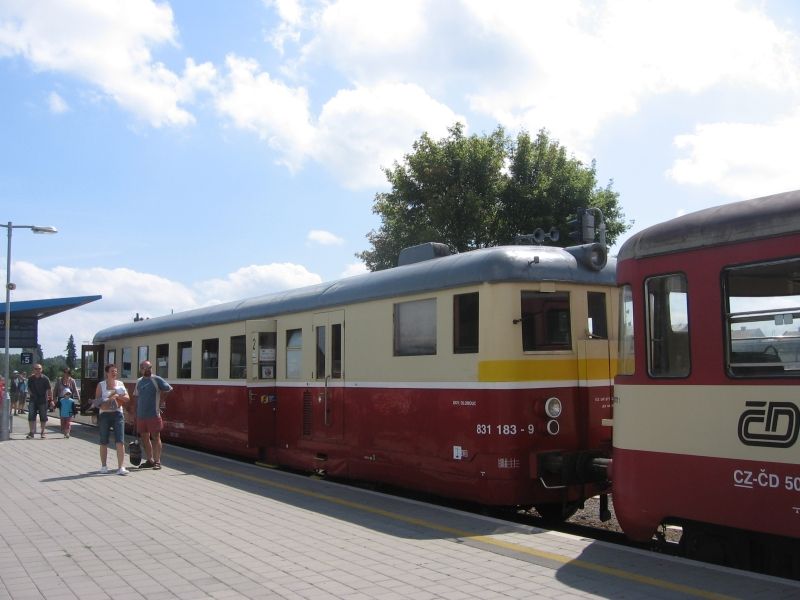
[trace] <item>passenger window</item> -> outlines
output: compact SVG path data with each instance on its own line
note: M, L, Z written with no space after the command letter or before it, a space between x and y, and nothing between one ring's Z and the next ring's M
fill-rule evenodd
M122 362L120 372L120 378L130 378L132 375L132 348L122 348Z
M552 293L523 291L521 295L521 317L514 322L521 324L523 351L566 350L571 349L569 294L564 292Z
M201 378L206 379L214 379L218 378L219 352L219 339L207 339L202 341L201 346Z
M608 339L608 334L606 306L606 294L602 292L587 292L588 316L588 330L590 338L597 338Z
M394 305L394 356L435 355L437 350L436 345L437 328L436 323L436 299L421 300L398 303Z
M621 309L620 314L618 374L623 375L633 375L635 371L635 348L634 327L632 290L630 285L625 285L620 288L620 303Z
M453 299L453 352L457 354L466 353L477 353L479 349L479 293L472 293L455 295Z
M180 342L177 347L178 357L178 370L177 377L187 379L191 378L192 372L192 342Z
M165 378L169 377L168 376L169 344L160 344L156 346L156 375Z
M302 372L302 329L286 330L286 379L300 379Z
M246 379L246 339L244 335L230 337L230 344L231 349L230 358L230 379Z
M690 372L690 351L687 282L684 274L675 274L650 278L645 283L647 296L648 326L647 336L649 373L654 377L687 377Z
M116 363L116 350L114 349L111 349L107 350L106 362L105 364L107 365Z
M138 346L138 355L137 368L143 362L149 360L149 346Z
M331 334L332 338L331 343L331 349L332 353L331 360L331 377L334 379L342 379L342 363L343 349L342 328L342 324L331 324Z
M276 349L277 333L273 332L259 332L258 361L258 378L262 380L271 380L276 378Z
M771 262L727 269L723 273L724 290L727 313L728 370L731 375L739 377L800 377L800 261L800 257L788 260Z

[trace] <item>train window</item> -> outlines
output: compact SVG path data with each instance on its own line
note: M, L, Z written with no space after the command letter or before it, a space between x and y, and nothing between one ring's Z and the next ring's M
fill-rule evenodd
M331 377L334 379L340 379L342 376L342 363L343 347L342 324L338 323L331 325L331 354Z
M191 378L192 364L192 343L190 342L179 342L177 347L178 363L178 370L177 377L187 379Z
M549 292L538 292L522 291L521 296L521 316L518 322L522 324L522 339L523 351L564 350L571 350L571 344L569 294L564 292L553 293Z
M435 355L437 350L436 345L437 328L436 323L436 299L421 300L397 303L394 306L394 356Z
M120 378L130 378L132 375L132 348L122 348L122 362L120 372Z
M137 365L138 365L145 361L149 360L149 346L138 346L138 358Z
M286 330L286 379L300 379L302 372L302 329Z
M791 259L732 268L723 271L723 280L727 310L727 324L728 370L731 375L739 377L800 377L800 258Z
M602 292L587 292L588 316L588 330L591 338L599 338L608 339L608 334L606 304L606 294Z
M479 293L456 294L453 299L453 352L457 354L464 353L477 353L479 349Z
M620 304L622 308L620 312L620 321L618 374L623 375L633 375L635 371L634 319L633 318L633 303L632 290L629 285L623 285L620 290Z
M218 378L219 354L219 340L216 338L202 340L201 347L201 378L206 379L214 379Z
M690 358L687 281L684 274L673 274L664 276L653 277L646 280L647 306L648 313L647 317L648 329L647 333L649 374L654 377L687 377L690 372Z
M168 377L169 344L158 344L156 347L156 375L164 378Z
M326 326L322 325L316 326L316 379L324 379L326 375L326 356L325 352L326 336Z
M115 364L116 362L116 350L114 349L108 349L107 352L106 361L105 365L111 364Z
M241 335L230 337L230 379L246 379L246 336Z
M259 347L258 352L258 365L259 369L258 376L259 379L275 379L276 375L276 350L277 334L274 332L259 332L258 343Z

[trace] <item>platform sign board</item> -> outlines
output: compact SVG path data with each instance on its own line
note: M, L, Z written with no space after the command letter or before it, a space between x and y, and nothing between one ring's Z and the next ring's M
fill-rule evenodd
M9 335L10 333L9 348L32 348L37 346L38 342L38 319L35 317L14 317L10 319ZM0 317L0 335L4 336L5 326L5 316Z
M22 365L32 365L33 363L33 353L31 352L22 352L20 361Z

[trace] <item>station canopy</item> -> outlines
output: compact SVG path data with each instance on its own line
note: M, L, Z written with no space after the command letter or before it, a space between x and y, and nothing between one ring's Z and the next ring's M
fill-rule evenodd
M38 321L42 319L89 303L101 299L101 295L86 296L10 302L10 339L9 348L34 348L38 343ZM0 311L0 327L5 327L5 310Z

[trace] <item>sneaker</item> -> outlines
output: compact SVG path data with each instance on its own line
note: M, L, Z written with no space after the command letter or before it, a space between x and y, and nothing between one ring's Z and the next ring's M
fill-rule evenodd
M151 469L155 467L156 463L150 460L145 461L139 465L139 469Z
M65 433L64 435L65 439L69 439L70 438L70 434L69 433Z
M117 472L118 475L124 476L129 474L129 471L124 467L120 467Z
M26 439L32 439L34 438L34 434L30 433L26 435Z
M158 470L162 468L160 462L154 462L153 470Z
M106 465L102 465L100 469L100 473L103 474L107 474L109 471L107 466Z

